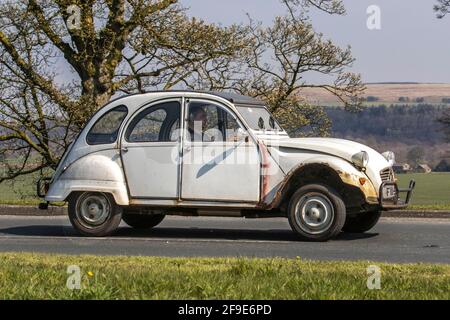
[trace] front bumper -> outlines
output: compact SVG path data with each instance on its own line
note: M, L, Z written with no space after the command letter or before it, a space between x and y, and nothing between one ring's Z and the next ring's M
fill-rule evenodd
M380 186L379 195L379 204L383 210L393 210L406 208L409 204L411 197L413 191L415 187L415 181L411 180L408 188L399 189L397 183L393 182L385 182ZM407 193L404 200L400 198L400 193Z
M45 198L45 196L49 189L51 180L53 179L47 177L46 178L42 178L38 180L36 186L37 196L40 198Z
M45 198L46 195L50 187L50 184L52 179L47 177L46 178L42 178L37 181L36 189L37 193L37 196L40 198ZM47 210L49 205L49 203L47 202L44 202L40 203L38 208L41 210Z

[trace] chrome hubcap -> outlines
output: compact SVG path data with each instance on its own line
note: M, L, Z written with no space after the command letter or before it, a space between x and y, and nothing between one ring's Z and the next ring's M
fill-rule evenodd
M303 231L310 234L318 234L326 231L332 224L334 217L334 208L330 200L325 196L319 193L309 193L302 196L297 203L295 210L295 214L296 222Z
M90 228L98 226L102 224L107 220L110 215L111 209L109 202L106 197L102 195L90 194L85 194L80 197L77 204L77 215L80 221L85 227Z

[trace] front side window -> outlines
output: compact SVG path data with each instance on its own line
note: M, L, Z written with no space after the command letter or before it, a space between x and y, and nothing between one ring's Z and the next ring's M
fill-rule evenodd
M103 115L93 126L90 130L87 136L87 143L91 145L107 144L111 144L116 142L121 124L127 115L128 111L127 107L123 105L114 108Z
M126 134L126 141L135 143L142 142L168 142L177 140L176 133L177 129L179 129L180 119L180 102L167 102L150 107L143 111L135 117L128 127Z
M227 112L224 119L225 121L225 141L231 142L235 142L238 141L239 131L242 127L239 124L236 118L234 118L231 114Z
M187 127L188 139L195 142L213 142L236 141L236 136L237 130L241 127L235 117L225 109L215 104L204 102L190 102L188 110L188 120Z

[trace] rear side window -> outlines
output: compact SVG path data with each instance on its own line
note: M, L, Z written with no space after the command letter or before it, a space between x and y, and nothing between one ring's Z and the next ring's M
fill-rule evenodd
M180 103L176 101L166 102L149 107L136 116L131 122L126 131L125 137L127 142L135 143L150 142L170 142L177 141L177 137L176 132L180 125L180 116L181 108Z
M167 112L163 109L158 109L147 114L139 120L136 125L130 133L128 140L130 142L155 142L160 141L160 134L163 124L167 117Z
M123 105L114 108L103 115L94 125L89 132L87 136L87 143L91 145L107 144L111 144L116 142L121 124L127 115L128 111L127 107Z

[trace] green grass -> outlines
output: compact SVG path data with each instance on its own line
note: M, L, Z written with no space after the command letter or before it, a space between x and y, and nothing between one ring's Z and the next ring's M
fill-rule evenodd
M411 179L416 180L416 187L413 193L411 203L411 208L417 209L446 210L450 210L450 173L438 173L422 174L418 173L416 174L400 174L398 175L400 187L406 187Z
M377 264L381 269L381 290L371 290L367 288L367 267L375 263L363 262L315 262L296 259L202 258L115 257L71 256L14 253L0 254L0 299L450 299L450 265L400 264ZM67 270L69 265L78 265L82 271L81 290L69 290L66 286L68 277Z
M36 183L38 179L37 175L29 175L27 176L19 177L12 181L7 181L0 184L0 204L9 205L36 205L41 201L36 195Z

